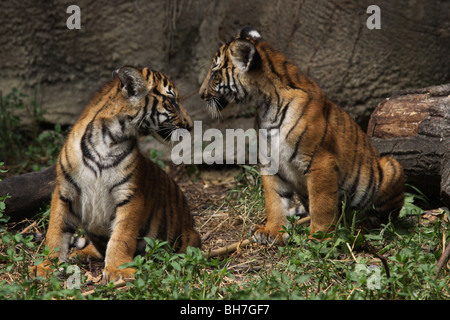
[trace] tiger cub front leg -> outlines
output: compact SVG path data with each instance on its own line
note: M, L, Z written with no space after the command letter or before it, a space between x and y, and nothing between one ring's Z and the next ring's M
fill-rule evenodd
M312 235L317 232L321 231L326 233L333 230L338 218L338 168L336 162L332 158L327 156L319 157L317 156L311 166L309 171L306 175L307 186L309 202L309 211L311 219L310 226L310 238L314 238Z
M262 179L264 191L265 203L267 215L267 220L265 226L257 225L254 230L253 237L257 243L275 243L282 244L287 243L288 235L282 233L283 226L287 223L287 217L290 203L293 193L290 187L286 184L276 175L262 175Z
M52 198L50 216L49 227L46 236L46 244L49 250L49 256L40 264L31 268L31 276L36 276L47 277L53 270L51 267L52 263L49 259L53 258L59 258L59 262L66 262L69 250L70 240L74 232L73 228L69 226L66 221L69 213L69 201L60 195L59 187L56 187Z
M114 281L121 278L128 279L132 278L135 271L133 268L118 268L123 264L133 261L137 245L137 238L139 234L140 219L143 215L142 213L143 209L142 205L144 201L139 199L139 195L135 194L130 201L117 207L116 212L116 217L112 233L107 245L105 257L104 280L107 281Z

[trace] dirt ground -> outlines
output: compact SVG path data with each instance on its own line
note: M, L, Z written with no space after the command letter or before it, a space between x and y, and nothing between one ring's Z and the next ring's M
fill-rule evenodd
M241 172L239 168L232 167L228 168L219 168L207 169L203 168L193 173L189 173L186 167L171 167L166 170L176 181L184 193L186 197L195 220L196 230L200 233L202 240L202 250L205 251L217 249L245 239L250 236L252 224L247 217L243 217L239 212L232 207L232 203L226 199L229 197L229 192L235 185L235 176Z
M182 167L171 167L167 171L176 181L185 194L196 223L196 230L200 233L202 240L202 252L207 252L223 248L250 239L252 233L251 229L256 223L264 223L265 212L261 212L256 216L249 217L238 209L233 207L233 202L229 200L230 192L236 185L235 176L241 172L241 168L228 166L224 168L202 168L192 176ZM264 268L267 261L267 255L278 256L279 253L275 246L262 246L252 243L246 246L238 246L237 250L222 256L232 257L227 262L227 268L233 271L236 281L252 272L256 272Z
M204 170L196 172L194 177L187 176L184 168L175 169L171 168L170 173L183 191L186 197L195 220L197 231L201 234L203 246L203 250L207 250L225 246L242 239L245 235L246 230L242 230L242 220L237 216L230 213L230 209L226 200L228 192L234 187L234 175L237 174L237 170Z

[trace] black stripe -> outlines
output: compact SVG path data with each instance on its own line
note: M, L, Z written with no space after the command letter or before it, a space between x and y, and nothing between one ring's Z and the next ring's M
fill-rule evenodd
M281 113L286 112L286 110L290 104L292 100L290 101L283 107L282 106L282 102L281 104L278 100L277 105L277 111L274 118L271 122L274 123L277 121L278 117L278 116L280 113L281 110Z
M148 105L149 101L149 98L147 94L145 98L145 103L143 109L140 110L143 110L142 116L140 118L138 122L138 125L140 125L144 119L147 114Z
M159 90L155 87L153 90L156 95L163 96Z
M126 127L126 122L124 118L122 118L118 120L119 122L120 128L121 126L121 131L122 135L124 134Z
M157 98L155 97L154 96L151 109L150 118L151 119L153 120L154 124L156 124L158 123L156 117L157 110L157 106L159 102Z
M395 166L393 165L392 164L391 159L389 159L388 163L390 164L394 171L392 175L390 176L388 181L383 181L384 186L389 187L387 188L392 187L392 183L396 177L397 171ZM385 192L388 190L384 190ZM384 178L386 177L385 175Z
M87 235L89 239L97 250L98 250L98 252L104 256L105 256L107 246L109 241L109 237L108 236L104 236L91 233L87 233Z
M68 213L72 215L78 219L79 220L81 220L81 216L74 212L71 200L65 197L60 193L59 192L59 197L62 202L66 203L66 204L68 207ZM67 224L69 223L65 221L66 225Z
M239 95L241 90L243 94L243 99L247 98L246 97L246 92L244 88L242 87L242 83L237 79L236 78L235 71L234 73L235 68L230 68L230 76L233 81L235 89L236 89L236 95Z
M62 163L60 161L60 165L61 171L63 174L63 176L67 182L68 181L74 187L79 194L81 193L81 189L71 176L68 174L64 167Z
M328 126L329 120L329 118L331 114L332 105L331 104L327 99L325 102L323 111L325 120Z
M231 91L230 84L230 77L228 73L228 70L225 66L223 69L224 76L224 80L225 80L223 85L218 87L222 88L226 88L225 87L230 89Z
M244 99L248 96L248 92L247 91L240 81L240 79L236 79L239 83L240 84L240 88L242 89L244 97ZM233 72L234 74L234 70L233 68Z
M277 91L278 90L275 90L276 98L277 96L277 101L276 103L277 109L274 119L273 118L272 123L274 123L277 119L282 106L282 102L280 101L280 97Z
M147 74L145 76L147 83L149 80L150 76L152 73L150 69L146 68L142 71L146 70L147 72Z
M304 106L302 111L297 119L295 123L288 132L285 139L288 139L288 137L293 130L298 124L303 117L305 113L307 108L309 107L311 100L311 98L309 94L308 95L308 101Z
M281 172L277 172L274 176L275 176L283 182L287 184L289 183L289 182L286 177L284 177L279 173Z
M360 177L361 171L361 167L363 163L364 159L364 156L356 152L355 153L355 160L358 155L358 162L356 166L358 169L352 183L352 185L349 191L352 197L358 188L360 179L362 178ZM365 147L365 141L363 138L363 141L362 150L366 150ZM359 138L358 131L356 131L357 137L357 141L359 141L358 136ZM352 163L352 168L354 168L354 163ZM355 150L359 150L357 149L355 148ZM354 127L356 124L355 122Z
M359 202L359 205L364 207L367 206L369 200L374 196L373 192L374 182L373 184L374 176L374 171L373 166L370 165L370 176L369 181L366 188L365 188L363 197L361 199Z
M360 154L359 157L358 165L357 166L358 168L357 175L355 178L355 183L354 181L355 187L356 188L352 191L355 192L356 192L361 183L362 176L361 175L361 170L364 163L364 158L365 160L364 154ZM364 138L363 141L362 150L367 150L367 142ZM357 132L358 134L358 131Z
M133 171L121 180L118 182L114 184L110 187L109 192L111 194L114 188L118 187L119 186L124 184L129 181L132 176L134 175L134 171Z
M293 192L291 191L280 191L276 190L277 193L280 197L285 198L292 198L293 196Z
M224 46L224 50L221 54L223 57L223 64L222 68L227 66L229 61L228 54L227 56L226 52L228 49L231 43L231 42L229 43Z
M118 203L115 207L114 212L116 212L118 208L127 204L131 201L135 194L135 192L134 192L125 199Z
M262 106L264 110L262 114L262 118L264 119L265 118L267 114L270 109L272 101L272 99L269 95L264 101L263 105Z
M268 65L270 70L273 74L279 78L281 78L279 73L277 72L273 63L271 59L270 58L270 53L268 53L265 47L259 47L260 51L259 49L258 52L261 51L260 54L260 56L262 51L265 55L265 59L264 59Z
M101 170L100 165L96 162L94 156L92 155L91 148L92 148L94 152L96 152L90 140L93 123L92 120L88 125L85 132L82 137L81 140L80 145L83 156L83 161L84 165L94 172L94 173L97 178L97 172L94 167L89 164L86 159L88 159L95 163L101 172ZM98 153L97 156L99 157Z
M310 169L315 156L319 148L323 143L323 141L324 141L328 131L328 120L330 112L330 110L329 106L328 106L325 112L325 119L326 119L324 132L319 142L316 146L311 157L310 162L307 167L305 171L305 173L309 172Z
M277 126L279 129L284 121L287 111L288 110L290 105L292 101L292 100L287 103L282 111L282 115L278 124Z
M62 232L65 233L74 234L76 230L76 227L75 227L71 225L66 223L62 229Z
M322 144L328 132L328 120L330 116L331 111L331 107L329 103L325 103L324 115L325 121L325 128L319 142L314 149L312 156L311 154L311 159L309 163L307 169L306 167L305 173L308 172L311 167L311 165L314 160L315 154L316 156L317 151Z
M300 135L296 142L293 153L292 154L289 159L289 162L292 162L295 157L297 153L301 142L305 133L306 133L307 129L306 127L305 129Z
M352 139L354 142L352 163L350 168L355 168L355 163L358 155L357 151L359 148L359 135L357 134L357 129L356 131L353 129L355 129L355 123L351 122L350 121L351 126L350 131L351 129L351 136L353 137L354 130L355 131L356 133L356 140ZM347 191L352 195L351 191L353 190L353 193L356 189L356 184L359 173L358 171L355 177L354 177L352 181L351 186Z
M63 194L59 193L60 200L64 202L65 203L70 203L70 200L62 195Z
M102 133L103 141L106 145L106 136L107 136L111 139L114 144L117 144L117 140L112 133L109 128L106 124L106 120L104 119L102 119Z
M302 89L296 84L295 84L291 78L288 68L289 67L287 66L292 64L287 60L283 62L284 71L286 76L286 79L288 83L288 86L295 89Z
M114 167L121 163L135 148L136 146L136 142L137 141L133 140L128 144L128 146L124 151L117 155L115 155L114 160L111 164L107 165L101 166L101 169L106 169Z

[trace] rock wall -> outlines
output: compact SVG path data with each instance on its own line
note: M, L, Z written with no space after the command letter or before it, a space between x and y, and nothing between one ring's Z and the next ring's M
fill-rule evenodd
M443 0L360 1L298 0L262 0L246 1L236 0L216 1L212 0L94 1L44 1L25 0L3 2L0 14L0 89L5 95L14 87L37 98L38 103L47 111L45 117L50 122L73 123L92 96L110 77L113 70L124 65L145 65L164 72L174 81L184 98L184 103L194 120L205 120L205 124L215 125L204 111L204 103L198 97L198 88L206 73L212 56L221 44L232 39L243 25L251 24L259 30L263 37L272 43L294 61L320 84L330 98L345 109L363 125L376 104L394 91L414 87L418 88L450 82L450 2ZM369 30L366 25L367 6L377 4L381 10L381 29ZM65 9L72 4L79 5L81 12L81 29L68 30L66 22L69 16ZM233 126L240 114L245 125L252 125L251 115L245 105L227 111L233 121L228 125Z

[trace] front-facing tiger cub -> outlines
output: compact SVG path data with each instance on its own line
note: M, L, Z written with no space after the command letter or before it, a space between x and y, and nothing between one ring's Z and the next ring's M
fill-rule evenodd
M310 215L311 233L330 230L336 222L340 211L339 206L345 194L352 196L351 206L357 208L370 208L369 220L386 220L389 215L397 217L404 200L404 177L402 168L396 160L390 157L380 157L366 135L350 117L327 98L321 89L295 65L260 37L260 33L248 26L243 28L237 38L223 45L216 53L199 93L215 114L231 102L251 102L257 105L256 124L257 129L278 129L279 141L279 171L273 175L266 175L262 166L262 177L266 203L267 219L265 226L257 226L253 237L260 242L276 239L282 240L280 232L287 221L286 215L296 210L289 210L292 198L296 193Z
M143 156L139 150L137 140L139 136L153 134L158 138L169 139L172 132L178 128L191 129L192 121L180 103L179 94L170 80L164 74L145 68L122 67L115 75L91 101L71 130L58 158L56 186L51 203L50 220L46 241L52 257L58 257L61 262L66 261L72 236L79 226L83 228L90 243L81 253L105 258L104 276L106 280L114 280L121 277L129 278L134 272L132 268L118 269L122 264L133 261L134 255L143 251L145 244L143 237L158 238L166 241L178 251L183 252L189 246L200 247L201 243L199 235L194 229L192 216L183 194L175 182L157 165ZM49 260L35 268L36 275L45 276L49 269Z

